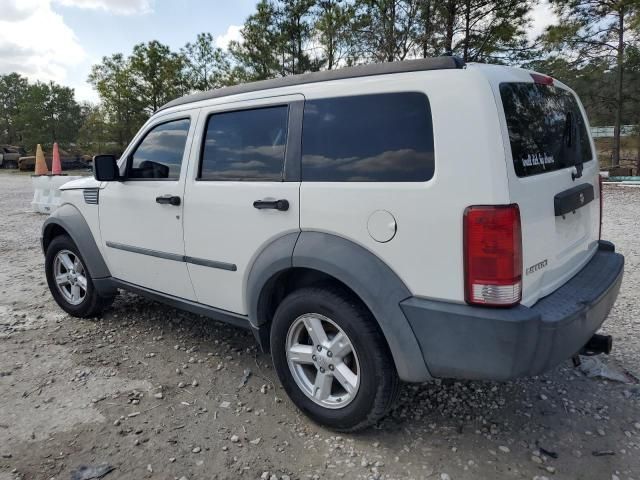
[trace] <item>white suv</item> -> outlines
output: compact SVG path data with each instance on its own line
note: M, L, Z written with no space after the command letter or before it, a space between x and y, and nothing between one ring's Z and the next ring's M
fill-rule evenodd
M393 404L400 381L421 382L434 378L505 379L542 372L586 349L593 354L611 349L611 337L595 335L616 299L625 262L609 242L600 241L601 194L595 150L581 103L568 87L549 77L515 68L464 63L447 57L350 68L276 79L187 96L165 105L145 124L119 160L109 156L95 157L95 176L63 185L63 205L44 223L43 234L47 279L53 297L66 312L79 317L95 316L123 288L181 308L252 330L262 349L270 352L281 382L294 403L314 420L340 431L353 431L375 423Z

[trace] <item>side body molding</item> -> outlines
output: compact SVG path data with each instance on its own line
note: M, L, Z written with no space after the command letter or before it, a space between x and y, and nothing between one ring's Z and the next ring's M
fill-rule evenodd
M82 214L77 208L70 204L64 204L54 211L54 212L44 223L42 229L42 244L43 250L46 254L46 249L53 237L57 227L61 228L67 232L77 246L85 262L90 275L98 291L105 294L113 293L114 289L110 280L111 275L107 266L98 248L92 233L85 219Z
M258 303L262 289L273 276L290 268L307 268L316 270L336 278L354 291L374 315L388 343L399 375L402 380L412 382L423 382L432 378L424 362L422 352L411 327L400 306L400 302L411 297L411 293L401 280L389 267L370 251L346 239L326 233L305 231L281 237L264 249L256 259L249 275L247 285L247 297L249 318L255 333L258 337L262 334L261 329Z

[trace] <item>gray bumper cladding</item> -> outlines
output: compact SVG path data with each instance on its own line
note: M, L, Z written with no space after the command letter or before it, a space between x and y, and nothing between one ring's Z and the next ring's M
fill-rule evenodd
M567 283L529 308L521 305L507 309L486 308L411 298L401 302L401 306L412 327L420 345L429 371L434 377L447 378L504 380L522 376L540 374L576 354L587 342L603 323L618 295L623 275L624 257L614 251L613 245L602 241L599 249L590 262Z

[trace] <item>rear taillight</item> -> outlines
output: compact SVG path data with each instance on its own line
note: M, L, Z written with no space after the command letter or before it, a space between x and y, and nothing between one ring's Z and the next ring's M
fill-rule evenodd
M470 304L493 306L510 306L520 302L522 291L522 254L520 214L518 204L498 206L471 206L466 209L464 215L464 256L465 278L465 301Z
M599 189L599 211L600 215L599 232L599 240L603 239L602 238L602 234L603 212L603 177L599 174L598 173Z

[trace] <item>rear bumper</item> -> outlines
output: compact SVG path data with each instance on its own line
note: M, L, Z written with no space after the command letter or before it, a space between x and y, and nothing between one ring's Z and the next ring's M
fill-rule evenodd
M519 306L507 309L485 308L427 300L414 297L401 302L401 307L412 327L421 348L425 362L432 376L442 378L481 379L503 380L542 373L577 353L601 326L617 298L623 275L624 257L616 253L612 243L600 242L598 250L588 264L563 286L531 307Z

